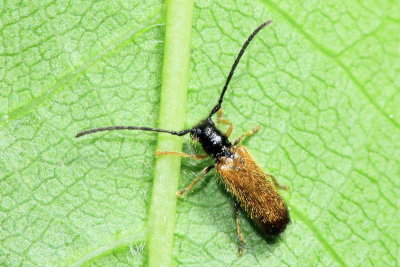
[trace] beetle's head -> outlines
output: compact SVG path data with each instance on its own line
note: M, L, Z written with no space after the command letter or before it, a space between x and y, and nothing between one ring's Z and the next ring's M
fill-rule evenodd
M207 118L207 119L200 121L197 125L192 128L190 134L192 139L196 140L196 141L200 142L209 136L214 132L215 132L216 128L215 124L212 120L211 118Z

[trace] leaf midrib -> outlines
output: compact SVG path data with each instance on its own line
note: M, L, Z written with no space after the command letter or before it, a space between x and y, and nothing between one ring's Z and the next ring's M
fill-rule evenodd
M159 128L178 131L183 129L186 115L186 98L189 80L189 69L192 23L192 18L194 6L194 0L169 0L166 5L166 20L165 41L162 74L162 81L160 101ZM147 221L147 251L146 256L147 266L172 266L173 239L175 230L177 191L180 173L180 158L175 156L157 157L155 166L154 177ZM158 138L157 151L182 151L182 137L159 133Z

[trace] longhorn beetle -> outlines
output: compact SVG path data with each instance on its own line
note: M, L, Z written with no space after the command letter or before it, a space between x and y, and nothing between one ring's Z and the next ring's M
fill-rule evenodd
M233 125L229 120L222 118L223 113L221 107L223 100L225 94L234 72L241 58L249 44L260 30L271 23L273 21L268 20L256 28L243 45L233 64L218 101L206 119L200 121L197 125L190 129L176 131L146 127L128 126L114 126L98 128L84 131L77 134L76 138L89 134L102 131L119 130L138 130L158 132L179 136L190 134L191 138L199 142L207 155L191 155L179 152L156 151L156 155L172 155L198 159L209 157L215 159L215 164L204 168L200 175L195 179L185 188L177 192L178 198L190 190L211 170L215 168L226 188L233 196L235 200L234 206L239 244L238 252L239 256L243 253L244 240L240 225L240 221L238 215L238 207L242 207L263 233L267 235L274 236L278 235L283 232L290 221L287 207L283 200L274 188L276 187L285 189L286 187L279 185L275 178L271 175L265 174L255 162L244 146L238 146L238 144L244 137L249 136L258 131L259 127L257 126L252 130L242 135L231 143L228 139L233 130ZM212 116L217 113L219 123L229 125L229 127L225 134L218 129L212 119ZM271 179L272 183L267 179Z

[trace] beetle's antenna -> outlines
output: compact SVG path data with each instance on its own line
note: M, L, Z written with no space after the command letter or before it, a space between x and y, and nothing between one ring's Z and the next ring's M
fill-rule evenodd
M222 101L223 103L223 98L226 91L230 82L236 68L240 60L246 49L256 34L266 26L272 23L272 20L268 20L256 28L243 45L233 64L231 69L224 86L221 94L217 104L216 105L212 110L208 118L212 117L221 107Z
M180 131L173 131L161 129L146 127L126 126L111 126L109 127L105 127L97 128L80 132L75 137L77 138L85 135L103 131L122 130L138 130L149 131L167 133L174 135L181 136L185 135L191 131L191 129L184 130Z

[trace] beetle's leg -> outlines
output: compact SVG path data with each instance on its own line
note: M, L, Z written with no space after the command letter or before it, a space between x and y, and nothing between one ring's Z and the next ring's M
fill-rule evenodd
M157 149L156 154L156 156L171 155L184 157L188 158L192 158L198 160L203 159L208 157L208 155L193 155L181 152L163 151L158 151Z
M203 169L203 170L198 177L193 180L188 186L181 190L176 193L177 196L180 197L185 193L193 188L213 167L214 169L214 165L212 165Z
M279 184L275 177L271 175L268 174L266 175L270 177L272 181L275 186L276 187L280 189L287 190L291 189L288 187L290 186L287 186Z
M258 125L251 130L252 131L247 132L241 136L236 139L233 143L233 145L237 145L242 139L253 134L259 130L261 128Z
M239 214L239 203L236 201L234 201L234 211L236 224L238 240L238 255L239 257L242 256L243 252L244 245L245 243L243 233L241 229Z
M222 124L229 125L229 127L225 134L228 138L230 136L232 132L234 127L231 121L227 119L222 118L223 116L223 111L221 108L217 113L217 122Z

